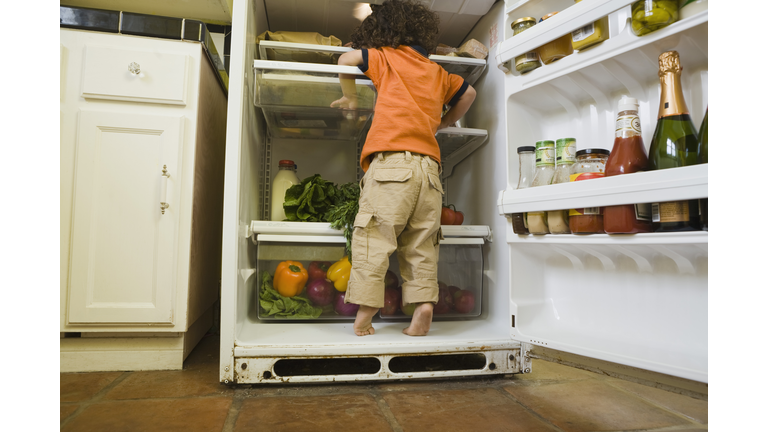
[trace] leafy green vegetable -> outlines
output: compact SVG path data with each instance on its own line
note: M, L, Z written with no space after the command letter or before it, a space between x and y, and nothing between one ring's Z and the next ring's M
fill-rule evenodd
M359 203L360 191L359 184L354 182L342 185L339 190L337 203L331 209L328 216L332 228L337 229L343 229L346 242L345 250L348 257L352 260L351 247L351 241L354 227L353 224L359 209Z
M286 192L284 204L283 204L287 221L328 222L328 213L331 208L337 201L337 197L338 191L334 183L323 180L318 173L313 176L303 179L301 183L290 187Z
M266 315L287 318L314 319L319 317L325 309L312 306L308 298L298 295L290 298L281 296L272 286L272 278L268 272L264 271L262 275L262 282L259 297L259 302L260 306Z

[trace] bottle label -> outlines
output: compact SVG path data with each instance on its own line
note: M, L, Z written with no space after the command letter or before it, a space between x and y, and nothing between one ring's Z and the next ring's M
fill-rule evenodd
M639 117L637 114L627 115L617 117L616 124L615 132L617 137L624 137L623 132L630 131L638 135L642 134L641 133L640 122Z
M575 140L570 139L558 142L556 146L556 161L558 165L565 163L574 163L576 159L576 153L577 149Z
M573 42L578 42L583 40L595 33L595 27L593 23L581 28L576 30L572 32L572 36Z
M670 202L654 203L652 207L653 216L652 217L652 221L657 223L680 222L688 222L690 219L688 201L674 201Z
M536 149L536 167L541 166L554 165L555 161L555 152L553 147L547 146L549 147L540 147Z
M635 216L636 220L641 221L651 221L653 213L652 209L652 205L649 203L645 203L641 204L635 204L634 206L635 212Z
M515 61L515 65L518 66L525 63L539 61L539 57L537 52L533 51L520 56L516 57Z
M587 207L589 208L584 208L570 209L568 212L569 216L593 215L603 215L603 207Z

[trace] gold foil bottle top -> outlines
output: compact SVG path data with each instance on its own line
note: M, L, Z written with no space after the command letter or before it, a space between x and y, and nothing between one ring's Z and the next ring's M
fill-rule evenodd
M682 67L680 63L679 55L677 51L670 51L662 53L659 57L659 77L667 73L674 73L678 74L682 71Z

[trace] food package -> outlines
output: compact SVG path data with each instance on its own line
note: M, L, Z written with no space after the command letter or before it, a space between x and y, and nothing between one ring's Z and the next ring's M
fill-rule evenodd
M457 49L441 43L436 48L436 54L446 56L456 52Z
M488 48L478 41L474 39L470 39L459 47L456 51L456 55L464 57L470 57L480 59L485 59L489 53Z
M259 35L256 39L257 44L263 40L296 43L321 45L332 46L342 46L341 40L333 35L329 36L324 36L316 32L300 32L282 31L272 32L268 31ZM339 54L302 52L301 51L268 49L266 52L267 56L264 60L290 61L316 63L332 64L336 64ZM256 55L260 55L259 50Z

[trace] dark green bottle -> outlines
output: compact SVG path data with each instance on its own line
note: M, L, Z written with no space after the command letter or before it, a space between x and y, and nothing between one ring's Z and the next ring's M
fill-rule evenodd
M699 138L698 161L700 163L708 163L708 108L699 131ZM708 231L708 198L703 198L699 200L700 211L701 229Z
M681 82L681 68L678 53L674 51L669 51L659 55L659 75L661 83L661 94L658 121L651 143L649 153L649 170L666 169L698 164L698 152L699 140L683 97ZM662 202L652 204L654 230L658 232L698 230L698 199L684 201Z

